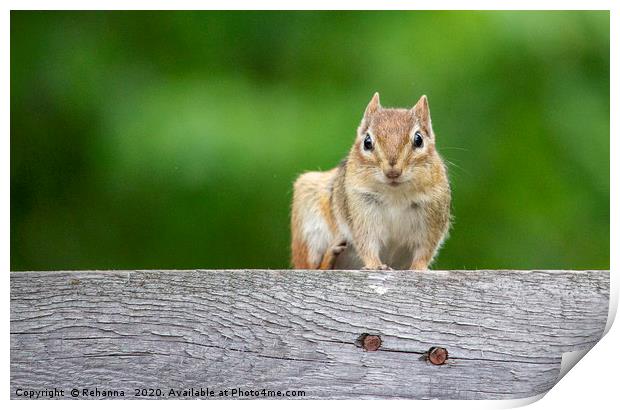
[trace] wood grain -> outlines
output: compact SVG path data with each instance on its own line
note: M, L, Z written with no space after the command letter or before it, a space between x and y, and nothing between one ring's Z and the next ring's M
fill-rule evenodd
M248 271L196 270L188 271L113 271L11 272L11 397L17 398L16 389L122 389L130 399L137 388L186 389L304 390L306 399L326 398L509 399L528 397L547 391L555 384L559 371L562 353L591 348L601 337L607 318L609 295L609 271L431 271L427 272L305 271ZM434 366L421 357L431 346L443 346L450 354L446 365ZM355 345L361 333L378 334L383 341L378 351L367 352Z

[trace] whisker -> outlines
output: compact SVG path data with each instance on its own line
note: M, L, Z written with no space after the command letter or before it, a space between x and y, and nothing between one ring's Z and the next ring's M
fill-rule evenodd
M445 161L457 169L458 169L464 173L468 176L472 177L472 174L462 167L451 161L445 158L444 159Z
M469 152L470 150L465 148L459 147L443 147L442 145L441 150L447 149L458 150Z

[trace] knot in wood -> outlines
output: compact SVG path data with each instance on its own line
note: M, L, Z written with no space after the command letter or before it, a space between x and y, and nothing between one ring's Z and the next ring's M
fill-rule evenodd
M355 345L362 348L366 351L374 351L378 350L381 345L382 341L379 335L371 335L367 333L362 333L364 334L360 335L356 341Z

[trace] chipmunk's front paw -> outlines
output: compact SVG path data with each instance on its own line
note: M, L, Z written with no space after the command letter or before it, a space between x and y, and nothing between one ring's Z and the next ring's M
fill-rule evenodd
M342 253L347 247L347 242L342 242L337 245L332 247L332 252L334 256L336 256Z
M361 269L363 270L393 270L392 268L385 264L379 264L381 265L371 266L366 266Z
M424 271L428 270L428 265L426 262L420 261L414 261L411 266L410 269L411 270Z

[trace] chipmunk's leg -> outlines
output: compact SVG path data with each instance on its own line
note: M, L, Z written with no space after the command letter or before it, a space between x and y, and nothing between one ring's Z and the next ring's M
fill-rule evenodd
M318 216L310 216L310 220L303 220L304 225L293 233L293 238L291 247L293 267L296 269L329 269L321 266L328 263L325 256L331 253L331 249L328 245L331 239L331 234L324 226Z
M330 252L330 245L335 243L336 234L330 207L330 202L328 185L330 180L330 173L310 172L301 175L294 184L291 227L292 231L292 264L295 269L325 269L332 262L324 256Z
M367 236L364 240L358 241L359 245L356 247L358 254L364 265L362 269L365 270L392 270L391 268L382 262L379 256L379 241L374 239L369 239Z
M413 247L413 255L410 270L428 270L444 239L447 231L447 225L442 229L431 230L425 237L421 238L417 244Z
M421 271L428 270L428 268L429 262L424 260L414 260L411 265L410 270L419 270Z
M429 266L432 260L434 253L434 247L432 248L428 246L423 246L425 247L420 247L414 250L412 262L410 270L428 270L428 266Z
M318 269L326 270L330 270L334 268L337 256L343 252L346 249L347 245L346 241L339 241L334 245L329 247L324 254L321 262L319 265Z

